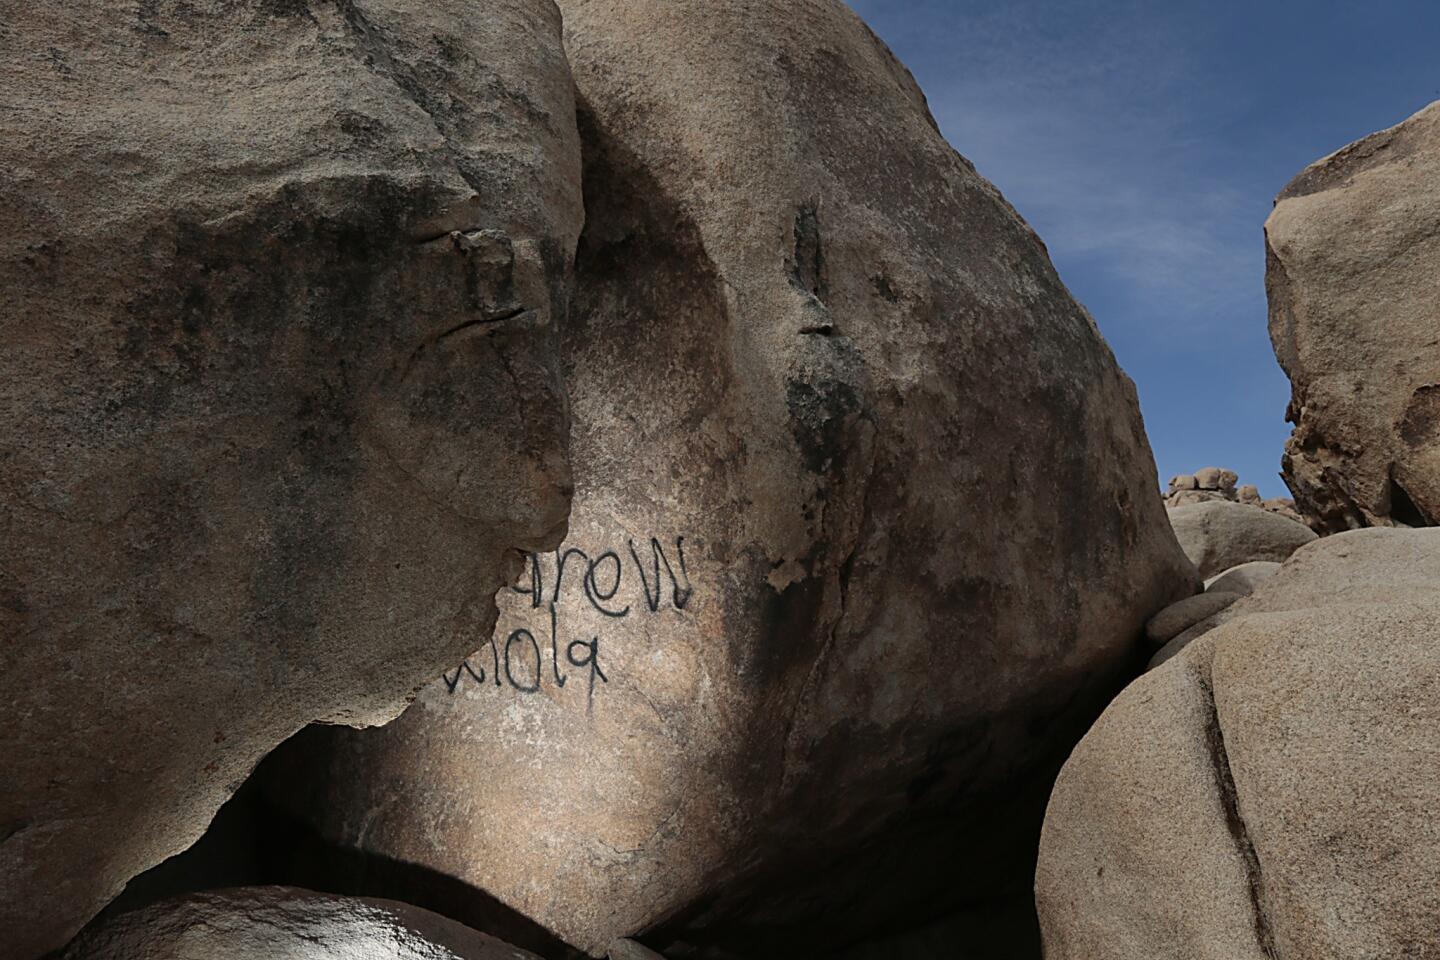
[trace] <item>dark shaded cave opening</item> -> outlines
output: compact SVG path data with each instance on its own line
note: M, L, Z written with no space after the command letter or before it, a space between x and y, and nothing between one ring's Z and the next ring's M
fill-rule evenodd
M345 896L383 898L419 906L531 952L547 960L580 960L586 956L500 900L458 879L423 866L348 848L327 841L318 831L265 800L262 787L270 769L268 756L215 816L205 834L189 848L132 879L123 892L90 923L94 927L117 915L190 893L242 886L289 886Z
M1389 480L1390 515L1392 519L1413 528L1418 528L1434 526L1434 523L1426 513L1420 509L1408 492L1392 475Z

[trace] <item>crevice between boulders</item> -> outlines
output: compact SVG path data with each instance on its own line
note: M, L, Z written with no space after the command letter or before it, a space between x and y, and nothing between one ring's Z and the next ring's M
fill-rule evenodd
M1261 951L1269 960L1276 960L1273 935L1263 908L1263 877L1258 856L1238 807L1238 797L1215 701L1213 683L1209 676L1203 674L1197 677L1205 694L1207 709L1205 736L1218 793L1229 831L1244 864L1253 911L1254 932Z

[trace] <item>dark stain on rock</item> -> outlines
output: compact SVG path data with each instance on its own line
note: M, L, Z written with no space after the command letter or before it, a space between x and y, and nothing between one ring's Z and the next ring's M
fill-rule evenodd
M762 604L759 619L761 641L754 650L736 650L737 661L749 668L747 672L758 678L776 679L784 677L794 665L810 662L814 646L810 641L811 634L822 620L825 592L825 582L822 576L807 575L776 594L772 593Z
M902 297L889 276L882 271L871 277L871 284L876 293L884 300L893 304L899 303Z
M842 462L849 448L850 419L861 412L863 404L851 384L836 379L823 379L811 383L791 379L786 385L786 402L790 414L791 430L806 467L811 473L824 474Z
M794 224L794 250L791 268L791 281L798 288L823 302L828 293L825 278L825 261L818 212L818 201L812 199L801 204L797 211Z
M1424 384L1414 391L1399 425L1400 436L1405 443L1413 448L1432 445L1440 441L1440 407L1440 384Z
M1392 519L1413 528L1433 527L1434 522L1427 512L1420 508L1407 490L1394 476L1393 471L1388 481L1389 505L1389 514Z

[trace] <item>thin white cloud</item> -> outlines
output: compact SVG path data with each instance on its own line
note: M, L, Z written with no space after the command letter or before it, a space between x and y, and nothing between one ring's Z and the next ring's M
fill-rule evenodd
M912 35L902 26L892 40L927 51L920 78L942 130L1038 229L1061 265L1082 263L1140 296L1185 315L1185 323L1146 325L1153 337L1173 337L1176 329L1207 334L1253 308L1263 266L1258 225L1243 196L1219 177L1205 176L1207 144L1215 141L1190 108L1201 89L1200 73L1187 57L1190 45L1146 4L1126 2L1029 3L917 5ZM854 6L896 30L883 14L894 5L865 1ZM944 69L934 69L939 51L944 51Z

